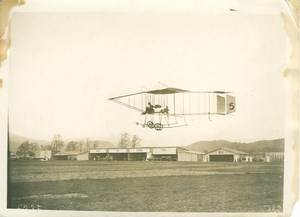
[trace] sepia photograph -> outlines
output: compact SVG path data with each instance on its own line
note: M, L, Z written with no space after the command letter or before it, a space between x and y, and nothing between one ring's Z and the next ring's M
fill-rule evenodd
M18 5L11 15L8 34L10 46L7 59L1 63L2 97L6 97L5 109L1 117L5 119L1 127L1 135L6 135L3 144L6 148L4 163L6 177L3 181L5 185L5 216L10 216L15 212L21 216L22 212L36 216L60 211L78 216L94 213L119 216L136 214L179 216L188 214L192 216L216 214L222 216L232 214L278 216L290 216L298 195L297 165L298 151L298 90L298 52L294 47L300 40L294 37L299 28L299 22L295 22L288 6L291 1L226 1L222 4L216 1L176 2L124 1L117 3L73 3L59 4L55 1L48 4L29 0ZM55 12L54 5L62 7Z

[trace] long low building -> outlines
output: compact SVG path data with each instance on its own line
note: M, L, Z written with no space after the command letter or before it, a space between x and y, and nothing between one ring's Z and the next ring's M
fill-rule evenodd
M68 151L56 153L52 157L53 160L69 160L88 161L86 160L95 161L175 161L198 162L250 162L257 161L254 155L238 150L227 148L221 148L205 153L201 152L193 151L180 147L150 147L128 148L102 148L93 148L88 151L82 152L72 152ZM284 152L267 152L261 154L261 159L266 162L280 161L284 161ZM38 160L50 160L51 156L45 159L45 152L42 157L39 156L34 159Z
M202 161L202 156L203 158L204 153L198 152L193 152L183 148L179 147L143 147L139 148L95 148L90 150L89 155L90 160L108 160L131 161L152 161L150 160L157 161Z

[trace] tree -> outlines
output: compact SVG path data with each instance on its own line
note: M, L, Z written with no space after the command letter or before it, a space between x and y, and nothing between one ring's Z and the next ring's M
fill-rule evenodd
M134 148L139 146L141 141L141 137L140 139L137 135L133 135L132 139L130 138L131 136L127 133L123 133L121 136L121 138L118 144L119 147L124 148Z
M66 147L66 151L78 151L79 149L79 143L75 141L72 141L68 143Z
M140 139L137 135L133 135L133 137L131 141L131 148L134 148L139 146L141 141L141 137Z
M21 156L25 158L26 157L34 157L36 155L36 151L38 151L38 147L39 148L37 143L31 143L28 141L24 141L26 142L21 143L16 153L19 156Z
M39 153L41 149L40 145L39 145L35 142L33 143L31 143L32 150L34 154L33 156L37 156L35 155Z
M60 134L56 134L56 136L55 134L51 143L51 149L54 153L57 152L58 152L63 148L64 144L62 140L61 141L61 136Z
M86 143L86 149L89 150L90 150L90 145L89 138L87 136Z
M127 148L129 147L131 142L130 141L130 137L128 133L123 133L121 136L121 138L118 144L119 147L123 148Z
M98 147L99 141L96 140L92 142L92 147L94 148Z
M51 150L52 149L52 145L50 144L44 144L46 145L41 145L41 150Z
M82 152L83 148L84 142L85 141L81 140L79 142L79 151Z

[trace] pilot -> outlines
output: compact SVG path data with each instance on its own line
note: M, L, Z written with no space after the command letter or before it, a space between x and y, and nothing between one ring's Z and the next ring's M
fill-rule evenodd
M162 111L162 113L167 114L168 114L169 110L168 106L166 106Z
M148 106L146 107L146 111L141 114L153 114L154 112L154 106L149 102L148 101Z

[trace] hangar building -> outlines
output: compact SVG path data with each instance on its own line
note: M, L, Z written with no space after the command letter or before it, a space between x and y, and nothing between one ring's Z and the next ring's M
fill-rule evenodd
M203 160L204 153L203 152L189 151L184 151L179 153L178 154L178 161L188 161L193 162L197 161L202 162Z
M238 150L225 148L222 148L215 150L205 154L203 160L205 162L232 162L245 161L250 158L248 158L248 153L243 152Z
M202 161L202 157L205 153L197 152L193 152L183 148L179 147L145 147L141 148L98 148L90 149L89 160L105 160L128 161L152 161L150 160L159 161Z

